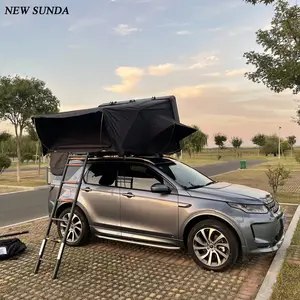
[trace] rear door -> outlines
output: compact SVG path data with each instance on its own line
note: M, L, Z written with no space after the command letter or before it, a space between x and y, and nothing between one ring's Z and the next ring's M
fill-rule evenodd
M99 235L121 236L120 225L120 202L119 189L116 185L116 181L118 169L118 162L106 161L99 162L99 161L91 164L86 173L84 178L84 182L81 189L81 201L88 213L90 218L91 224Z

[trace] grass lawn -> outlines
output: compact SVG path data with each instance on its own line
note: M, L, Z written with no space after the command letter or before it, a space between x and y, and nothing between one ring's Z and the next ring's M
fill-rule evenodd
M28 163L21 164L21 169L32 168L38 168L38 164L31 163L27 164ZM15 170L17 167L17 163L15 162L14 161L8 169L9 171L10 169ZM43 168L47 166L49 165L45 163L46 164L41 163L41 168Z
M276 165L276 161L272 160L270 162L252 168L243 170L239 170L225 174L214 176L214 179L227 182L249 186L255 188L262 189L271 192L271 188L270 188L268 183L268 179L265 173L269 164ZM279 202L284 203L291 203L300 204L300 169L297 171L297 164L294 160L289 160L286 164L291 170L291 177L286 181L285 185L278 188L278 193L276 197Z
M292 241L291 245L287 252L287 256L284 262L281 270L278 276L276 284L273 288L273 292L271 300L295 300L300 299L300 253L297 255L297 259L290 260L289 257L293 251L294 253L296 248L300 252L300 221L299 221L295 232Z
M3 173L0 177L0 188L2 186L1 185L20 186L27 186L34 187L44 185L46 184L45 174L45 170L42 169L40 175L39 175L37 170L31 171L22 171L21 169L21 181L18 183L16 179L16 172Z

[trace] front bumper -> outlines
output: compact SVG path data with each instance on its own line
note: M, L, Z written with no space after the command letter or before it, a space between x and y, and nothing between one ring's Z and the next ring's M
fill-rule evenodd
M260 254L271 253L275 252L282 246L285 236L284 232L284 228L286 223L286 219L284 214L282 212L265 222L255 223L251 224L251 229L254 240L253 241L251 249L249 249L249 254Z

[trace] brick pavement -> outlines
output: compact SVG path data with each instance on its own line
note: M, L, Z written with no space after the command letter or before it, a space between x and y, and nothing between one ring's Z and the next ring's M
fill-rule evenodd
M37 221L13 228L12 231L28 229L30 234L19 237L27 243L28 249L18 260L0 262L1 269L0 274L0 300L7 300L44 300L63 300L67 299L78 300L84 299L119 300L151 300L155 299L172 300L176 299L187 300L205 299L210 300L226 299L239 300L249 300L254 298L262 282L274 255L270 255L247 258L243 261L239 261L235 267L223 273L216 273L202 270L185 254L179 251L172 251L109 241L93 241L85 247L67 247L60 270L58 280L51 280L53 266L43 263L38 274L34 276L33 271L36 258L45 229L46 221ZM53 253L49 242L45 257L54 261L57 249ZM288 224L295 210L293 206L286 206Z

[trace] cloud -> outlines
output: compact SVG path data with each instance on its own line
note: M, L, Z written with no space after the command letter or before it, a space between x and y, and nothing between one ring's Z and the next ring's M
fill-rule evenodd
M236 28L235 28L231 30L230 29L228 33L230 36L234 36L242 34L248 32L253 32L255 31L254 28L247 26L241 26Z
M127 24L120 24L115 28L114 29L115 33L122 36L126 36L134 33L135 32L141 31L141 29L135 27L131 27Z
M110 86L103 88L107 91L123 94L126 94L132 92L140 81L144 73L143 69L138 68L134 67L127 67L123 66L116 69L116 75L120 77L123 83L119 84Z
M167 22L169 23L165 23L157 25L157 27L184 27L189 25L191 23L183 22L185 23L177 22Z
M104 22L104 20L100 18L83 18L78 20L69 26L68 31L72 32L75 31L90 27L92 27L100 24Z
M180 30L182 31L177 31L176 34L179 35L188 35L192 34L190 31L186 30Z
M205 31L210 32L218 32L224 29L221 27L214 27L216 28L211 28L205 29Z
M248 70L249 69L241 68L243 69L239 69L227 70L225 74L227 76L233 76L243 74L247 72Z
M215 65L219 59L218 57L214 55L212 55L204 56L208 54L200 54L198 55L190 58L195 62L193 64L192 62L188 68L189 69L191 70L196 69L203 68L210 65Z
M159 76L166 75L176 70L176 68L174 64L170 63L165 63L167 64L162 64L154 66L149 66L148 69L148 74L152 76Z

